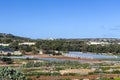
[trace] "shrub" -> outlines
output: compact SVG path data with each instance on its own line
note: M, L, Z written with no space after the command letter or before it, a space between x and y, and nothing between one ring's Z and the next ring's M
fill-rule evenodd
M6 67L2 68L0 70L0 80L26 80L26 79L23 73L13 69Z
M13 63L13 59L5 57L4 57L0 59L2 60L0 61L6 62L8 64L12 64Z

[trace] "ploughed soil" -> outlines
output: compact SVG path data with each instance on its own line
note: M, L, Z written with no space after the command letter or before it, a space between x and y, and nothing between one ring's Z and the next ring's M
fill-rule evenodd
M60 70L60 74L65 75L63 74L70 73L77 73L82 75L86 75L91 72L94 72L96 70L86 69L67 69L65 70Z
M44 54L39 54L37 55L26 55L28 56L32 56L38 58L53 58L65 60L84 60L92 62L101 62L102 60L93 59L85 58L76 58L63 56L59 55L61 56L51 56Z
M100 78L100 77L103 78L111 78L109 79L113 80L113 78L118 77L120 77L120 75L118 74L97 74L93 75L81 76L27 76L27 77L32 79L33 80L53 80L66 79L70 79L75 80L79 79L77 80L82 79L90 79L88 80L96 79L96 80Z

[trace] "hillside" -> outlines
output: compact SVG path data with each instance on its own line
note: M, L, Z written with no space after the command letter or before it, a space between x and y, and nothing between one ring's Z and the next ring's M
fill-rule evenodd
M18 36L16 36L12 34L0 33L0 43L10 43L16 41L21 42L28 41L32 41L32 39Z

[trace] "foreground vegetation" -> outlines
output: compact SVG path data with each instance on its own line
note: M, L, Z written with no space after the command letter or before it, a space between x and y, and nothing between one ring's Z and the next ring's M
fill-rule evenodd
M68 77L64 78L66 79L62 78L62 76L72 76L74 77L79 76L83 76L83 74L80 74L73 71L72 73L61 74L61 71L64 70L71 70L78 69L76 70L87 69L91 70L93 69L96 71L92 72L91 72L85 75L85 76L90 75L90 76L94 75L98 75L98 78L100 74L102 79L103 80L109 80L110 78L111 77L103 79L104 77L103 78L102 74L118 74L119 76L120 70L119 72L120 66L119 68L120 64L119 61L116 66L116 63L109 63L105 62L99 63L91 63L93 64L85 63L81 63L74 61L45 61L41 60L23 59L14 59L14 61L13 65L11 64L12 65L7 64L10 67L0 67L1 77L6 78L7 78L7 80L17 80L12 78L12 77L17 78L18 74L20 75L18 76L24 79L16 79L19 80L31 80L26 78L31 78L33 80L41 78L41 76L45 77L46 76L50 77L49 76L53 77L57 76L61 76L60 80L71 80L69 77L67 78ZM14 66L16 62L20 64L18 66ZM113 79L116 80L120 78L118 78ZM81 80L82 80L82 78L78 78ZM6 79L0 79L0 80L4 80ZM13 79L9 79L9 77L11 78ZM7 76L8 77L5 77L3 76ZM6 66L6 63L4 63L5 64ZM9 73L6 73L7 72Z
M11 68L5 67L4 68L0 68L0 80L28 80L24 77L26 76L21 72L17 70Z

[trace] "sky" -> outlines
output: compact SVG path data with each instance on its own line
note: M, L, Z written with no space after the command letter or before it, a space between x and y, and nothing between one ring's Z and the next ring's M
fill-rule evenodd
M120 0L0 0L0 33L8 33L20 36L32 38L36 39L37 38L120 38Z

